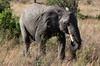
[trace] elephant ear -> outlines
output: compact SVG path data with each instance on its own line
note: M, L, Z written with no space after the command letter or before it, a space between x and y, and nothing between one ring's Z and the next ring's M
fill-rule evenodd
M55 31L58 29L58 24L59 26L58 21L58 15L55 10L48 10L48 11L44 13L43 18L43 22L45 23L48 30Z
M45 18L44 20L44 14L45 13L41 14L37 20L39 20L36 22L39 22L37 28L35 35L36 42L37 40L38 42L42 40L41 39L44 32L45 34L45 32L47 28L47 23Z
M59 29L58 22L58 14L53 10L49 10L47 11L42 14L41 15L39 19L39 23L37 28L36 35L37 40L40 40L41 39L41 35L42 36L48 31L46 30L51 31L57 31ZM38 37L38 38L37 39L37 37ZM44 38L44 37L43 36L43 38Z

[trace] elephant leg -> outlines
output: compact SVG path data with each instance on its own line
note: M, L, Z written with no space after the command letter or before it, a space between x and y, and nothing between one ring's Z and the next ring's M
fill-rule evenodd
M66 35L62 34L57 37L58 39L58 59L59 57L62 61L65 57L65 45L66 41L65 36Z
M76 50L73 49L73 42L71 40L71 45L70 49L71 59L75 59L76 57Z
M38 51L39 54L37 55L42 55L46 54L45 49L46 51L46 43L45 45L46 41L43 40L39 43L38 47L39 45L39 53Z
M31 44L30 39L30 35L26 28L22 25L19 27L21 27L21 31L23 40L23 52L21 53L23 56L27 56L28 54L28 50L30 46L30 42Z
M23 55L26 56L29 54L29 50L28 52L30 45L30 40L29 36L25 36L23 42L23 48L24 46L23 51Z

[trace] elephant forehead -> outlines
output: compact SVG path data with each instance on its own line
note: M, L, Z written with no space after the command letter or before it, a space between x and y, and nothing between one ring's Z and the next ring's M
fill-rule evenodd
M63 16L62 16L61 20L62 18L63 21L64 22L69 20L69 16L67 15Z

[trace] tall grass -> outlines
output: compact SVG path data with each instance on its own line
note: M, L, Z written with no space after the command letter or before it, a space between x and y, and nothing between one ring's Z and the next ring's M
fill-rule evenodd
M79 19L79 27L82 39L82 45L81 49L77 51L77 59L75 60L71 60L69 61L70 56L69 54L69 50L68 48L70 40L68 36L66 39L67 39L66 48L66 56L65 60L61 63L59 61L57 57L57 52L58 54L57 48L58 46L56 37L51 38L49 41L47 41L46 55L39 57L38 56L38 44L34 42L31 45L29 50L30 52L30 56L27 58L21 56L20 53L22 49L23 46L21 45L17 45L13 48L10 47L11 45L8 46L8 45L3 46L0 50L0 56L1 60L0 61L1 65L10 66L12 65L17 66L17 65L20 66L39 66L37 65L44 66L58 66L58 65L62 66L60 65L65 66L99 66L100 64L100 56L99 58L100 54L99 52L100 48L100 39L99 41L100 34L99 36L100 32L100 27L99 27L100 25L99 20L89 19L83 20ZM9 42L13 42L13 40L5 43L8 44L12 44ZM15 45L16 44L18 43L14 41Z

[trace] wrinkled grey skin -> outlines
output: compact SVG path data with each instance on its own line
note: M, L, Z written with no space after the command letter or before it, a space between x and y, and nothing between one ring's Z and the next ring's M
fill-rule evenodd
M24 47L23 51L23 55L26 55L30 46L31 40L31 39L38 42L39 44L39 55L45 54L46 53L45 51L46 47L45 49L46 44L45 46L47 40L54 36L57 36L58 42L58 56L60 59L64 59L65 57L65 45L66 41L65 34L72 34L74 39L74 42L71 42L71 49L74 53L73 52L73 56L77 55L75 54L77 49L79 49L81 44L81 40L80 35L77 24L77 20L74 14L58 6L45 6L37 4L33 3L35 4L30 5L22 14L20 18L20 26L23 39L23 43ZM78 47L73 47L76 45L78 45Z

